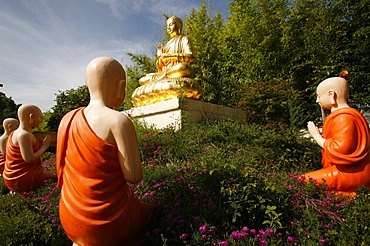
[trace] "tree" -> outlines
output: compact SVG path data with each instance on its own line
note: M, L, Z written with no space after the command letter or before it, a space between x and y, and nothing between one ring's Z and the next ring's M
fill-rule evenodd
M361 108L369 107L370 97L370 49L370 0L346 0L340 2L340 8L342 11L344 16L341 20L341 27L346 34L343 40L344 44L342 48L338 52L343 60L343 63L346 64L345 68L349 71L349 76L348 78L351 90L350 93L350 101Z
M203 3L198 11L192 9L189 16L185 17L185 33L192 39L194 50L196 60L192 66L195 73L195 78L203 90L203 101L208 101L219 104L224 105L228 104L231 98L231 94L232 88L231 84L224 83L222 66L224 54L220 48L222 43L222 34L224 30L224 25L220 13L218 13L213 17L209 15L206 5Z
M7 118L18 118L17 116L17 112L18 108L22 105L19 104L16 104L11 97L7 97L4 95L0 95L0 133L3 134L4 132L4 130L2 124L3 120Z
M59 94L56 94L56 98L55 100L56 104L52 107L52 111L50 117L47 122L47 127L45 128L49 131L53 131L56 132L58 128L60 122L64 115L70 111L79 107L83 106L87 106L90 100L88 89L86 85L77 87L77 89L72 88L72 89L64 91L59 91Z
M284 77L284 73L287 60L282 47L283 26L289 13L286 0L279 0L275 1L267 0L235 0L230 3L230 12L229 19L226 23L225 39L227 59L227 65L232 73L230 75L238 85L246 85L250 83L268 81L274 78L279 78Z

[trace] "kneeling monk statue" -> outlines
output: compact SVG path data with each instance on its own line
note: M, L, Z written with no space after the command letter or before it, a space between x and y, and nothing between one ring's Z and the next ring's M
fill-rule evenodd
M369 151L370 145L369 127L368 123L361 113L355 109L351 108L347 103L349 88L347 81L345 77L332 77L321 82L317 88L317 101L323 110L330 110L331 114L325 119L322 131L322 135L312 121L308 122L308 129L313 138L322 148L322 161L323 169L304 174L307 180L311 179L320 184L324 182L331 189L345 195L355 194L356 190L361 186L370 187L370 155Z
M128 183L137 183L142 180L143 172L138 146L136 131L133 123L126 115L114 110L122 104L125 98L126 76L124 69L118 61L107 57L100 57L93 60L87 65L86 78L90 96L90 101L87 107L78 108L66 114L60 123L57 135L57 162L58 186L61 190L59 209L61 223L68 237L77 245L135 245L141 230L145 227L151 217L151 205L142 202L135 196Z
M32 190L43 184L45 180L57 178L55 174L44 172L41 161L41 157L48 148L50 144L51 139L49 135L46 136L43 141L41 146L32 132L32 129L38 127L42 121L42 112L37 106L29 104L24 104L18 108L19 127L10 134L7 140L5 152L5 168L3 174L4 182L11 191L18 192L27 192Z
M3 125L4 133L0 138L0 175L1 177L5 167L5 164L6 146L7 140L11 132L18 128L19 124L19 122L17 119L13 118L7 118L3 121Z
M136 88L132 95L132 102L134 107L142 106L182 96L185 98L198 100L201 96L202 92L200 87L197 82L193 79L193 71L190 65L195 61L192 41L188 36L181 34L183 24L181 19L175 15L167 19L167 32L170 36L170 40L166 43L164 47L159 43L157 53L158 58L157 63L157 73L150 73L140 79L139 82L140 87Z

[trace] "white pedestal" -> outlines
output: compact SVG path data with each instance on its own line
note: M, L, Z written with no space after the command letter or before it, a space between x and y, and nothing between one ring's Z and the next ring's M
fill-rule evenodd
M123 112L127 114L132 118L136 119L140 122L148 126L152 126L157 129L162 129L168 127L172 127L177 130L181 129L184 119L194 122L203 119L207 119L228 118L234 120L245 120L247 116L246 112L242 110L199 101L188 99L176 99L178 98L169 100L127 110Z

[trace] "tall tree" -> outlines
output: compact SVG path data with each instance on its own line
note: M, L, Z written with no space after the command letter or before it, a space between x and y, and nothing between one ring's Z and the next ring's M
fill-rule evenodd
M339 51L349 73L350 95L351 102L362 108L369 108L370 96L370 48L370 0L344 0L340 2L340 8L344 13L344 18L341 19L342 29L346 34L344 41L344 47Z
M11 97L7 97L6 95L0 95L0 134L4 133L4 130L2 124L4 119L9 118L18 118L17 115L17 111L20 106L20 104L16 104Z
M230 3L230 14L229 19L226 24L227 28L225 36L225 40L227 47L228 62L227 66L231 67L230 71L233 71L231 75L238 83L243 85L254 82L259 82L268 81L274 78L282 77L286 61L286 57L283 51L282 46L283 25L288 15L287 0L279 0L275 1L267 0L235 0Z
M63 91L59 91L59 94L56 94L56 98L55 100L56 104L52 108L52 112L48 120L46 129L49 131L53 131L56 132L58 128L60 122L64 115L70 111L79 107L83 106L87 106L90 100L88 89L86 85L75 88L77 89L73 88L69 90Z
M196 62L192 65L195 72L195 78L202 88L203 92L203 101L209 101L220 104L226 104L230 99L231 84L224 84L222 79L223 75L222 65L223 61L223 52L220 48L222 43L222 35L224 28L223 21L220 13L216 13L214 17L210 15L206 5L202 4L198 11L193 9L187 17L185 17L185 33L192 39L196 58Z

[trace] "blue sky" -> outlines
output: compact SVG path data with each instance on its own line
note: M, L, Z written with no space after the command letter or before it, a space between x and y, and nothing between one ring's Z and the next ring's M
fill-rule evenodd
M50 110L55 103L55 93L80 86L85 84L85 70L88 63L94 58L100 56L110 56L120 61L124 65L129 65L130 61L126 54L130 53L153 55L159 38L163 36L163 29L165 24L163 14L176 15L183 19L189 13L192 8L198 10L203 0L0 0L0 81L4 86L0 90L10 97L18 104L34 104L38 106L44 111ZM212 14L220 11L225 21L227 17L228 0L206 0Z

